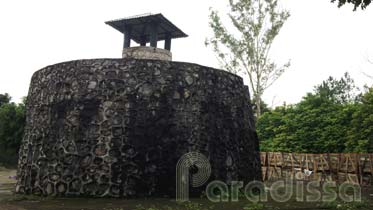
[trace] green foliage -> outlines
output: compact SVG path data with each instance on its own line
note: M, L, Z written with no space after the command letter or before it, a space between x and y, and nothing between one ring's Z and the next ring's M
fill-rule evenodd
M355 105L351 123L351 128L348 132L348 141L346 142L346 146L349 152L373 152L373 88L369 88L365 94L362 97L359 103Z
M102 210L125 210L122 208L105 208ZM137 210L136 208L135 210Z
M365 201L361 202L334 202L324 203L319 207L322 207L324 209L341 210L370 210L371 208L367 202Z
M284 105L268 112L263 114L257 123L257 130L261 142L260 146L262 151L301 152L307 153L350 152L372 152L373 148L372 144L373 140L373 91L371 87L364 95L359 96L352 80L347 73L342 78L338 80L331 77L316 87L314 93L309 93L297 104L288 106Z
M264 113L270 111L270 109L268 105L262 100L261 99L260 106L260 111L262 115ZM254 113L257 113L258 111L257 104L253 103L255 104L252 104L252 109ZM255 120L256 122L256 119Z
M185 202L184 204L183 202L183 207L187 210L205 210L214 209L214 207L213 206L207 207L205 207L201 204L193 202Z
M264 204L260 203L250 203L252 204L248 204L243 207L243 210L264 210L266 209Z
M17 161L19 147L23 136L25 121L25 104L23 103L18 104L10 103L10 98L8 94L0 95L1 106L0 107L0 162L6 165L15 165Z
M214 36L210 39L206 39L206 45L211 47L216 54L222 68L233 73L243 73L248 76L251 92L253 95L253 101L256 105L256 116L261 116L261 98L265 90L277 80L290 65L290 62L282 66L278 66L269 58L269 54L273 41L290 15L288 11L278 9L278 0L229 0L230 11L228 15L232 27L235 31L226 28L223 23L217 11L211 9L209 25L213 32Z
M329 77L327 80L323 81L320 85L316 86L315 90L316 94L320 96L320 98L326 99L329 101L340 104L343 103L343 104L351 102L358 100L359 96L357 93L359 90L355 85L353 80L347 72L346 72L343 77L338 80L334 79L333 77Z
M153 207L147 208L143 206L140 204L139 206L138 204L134 210L160 210L157 208Z
M355 12L357 8L360 7L361 9L365 9L371 2L371 0L338 0L337 3L338 1L338 7L340 7L344 5L346 3L350 3L354 5L354 10ZM337 0L331 0L331 2L337 2L335 1Z
M4 93L6 94L0 94L0 107L4 104L8 104L11 100L11 98L8 93Z
M161 208L155 207L155 206L148 208L141 205L137 205L135 210L172 210L210 210L214 209L214 206L211 206L207 207L201 204L194 202L187 201L189 202L184 202L178 203L178 206L180 207L175 208L169 207L171 206L164 206Z
M262 203L252 203L245 205L243 208L243 210L270 210L268 209L274 210L278 210L281 208L270 206L272 207L267 206Z

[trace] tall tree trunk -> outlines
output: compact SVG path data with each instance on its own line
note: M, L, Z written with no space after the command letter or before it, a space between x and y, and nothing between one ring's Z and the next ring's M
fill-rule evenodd
M261 100L260 96L255 96L256 111L256 119L258 119L260 117L261 113Z

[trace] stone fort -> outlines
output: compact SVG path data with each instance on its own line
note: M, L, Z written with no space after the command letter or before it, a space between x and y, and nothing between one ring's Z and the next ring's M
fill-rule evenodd
M138 16L105 22L125 35L122 58L118 59L97 59L69 61L48 66L34 73L32 77L27 100L27 123L22 144L20 149L16 189L16 193L52 196L136 197L161 196L175 197L175 168L180 157L189 152L199 152L207 157L211 165L211 180L231 181L236 180L247 182L254 180L261 180L261 172L258 141L255 129L248 88L240 77L225 71L190 63L172 61L171 46L171 39L186 37L184 33L161 14ZM158 48L156 43L160 40L164 40L164 49ZM141 46L131 47L131 40Z

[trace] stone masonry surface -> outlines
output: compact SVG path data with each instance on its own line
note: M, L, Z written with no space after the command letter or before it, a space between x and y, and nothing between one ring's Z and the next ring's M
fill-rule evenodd
M123 48L122 58L144 59L150 59L159 60L172 61L172 54L170 51L163 49L151 47L147 47L142 46L138 47Z
M24 137L19 154L18 174L16 188L16 193L57 196L130 197L166 196L175 197L175 185L176 163L183 154L192 151L203 153L210 161L212 169L211 180L231 181L236 180L247 182L261 179L261 171L258 142L254 127L252 110L249 105L249 90L243 83L242 78L224 71L189 63L149 60L123 59L93 59L70 61L49 66L38 71L33 75L27 100L27 123ZM191 190L197 193L204 188Z

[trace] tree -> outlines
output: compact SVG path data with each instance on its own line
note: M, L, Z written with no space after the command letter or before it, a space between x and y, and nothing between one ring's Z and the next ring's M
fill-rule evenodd
M8 93L4 93L6 94L0 94L0 107L4 104L8 104L11 100L11 98Z
M356 97L354 81L346 73L343 78L337 79L331 77L316 86L313 93L308 93L299 103L289 106L284 105L262 115L257 122L257 130L260 141L261 150L268 151L297 152L319 153L332 152L343 152L347 151L362 152L367 150L362 150L370 141L368 136L373 136L373 122L369 121L372 111L368 111L369 107L373 111L372 107L366 106L370 103L361 103L364 108L358 116L356 113L360 98ZM365 132L364 136L353 136L353 134L360 134ZM364 127L364 132L360 132L363 130L359 126ZM367 98L363 101L369 101ZM356 127L355 131L352 127Z
M347 133L352 116L352 111L346 106L342 104L338 104L314 94L309 93L300 103L290 106L277 107L274 111L263 114L257 123L257 128L261 149L265 151L275 151L288 152L309 153L342 152L346 150L345 143L347 140Z
M279 66L269 58L269 54L273 41L290 15L288 11L278 9L278 0L229 0L230 12L228 15L235 32L232 32L224 26L217 11L210 9L209 24L214 34L212 38L206 39L205 45L212 47L223 69L233 73L243 73L248 76L249 84L256 109L256 117L260 116L262 112L261 107L261 99L264 91L274 83L283 73L289 67L290 62L283 65Z
M263 113L257 122L256 126L260 143L260 151L279 151L284 152L301 151L295 148L297 143L292 135L296 129L296 128L291 119L293 119L295 113L294 111L294 107L292 106L283 105L275 108L275 109L268 112Z
M366 73L363 73L365 76L371 79L373 79L373 76Z
M373 80L373 75L371 75L367 73L363 72L364 75L369 78ZM367 61L371 64L373 64L373 60L372 62L369 58Z
M323 81L319 86L318 84L315 88L315 94L319 95L321 98L325 98L332 101L336 103L341 103L346 104L344 103L352 102L357 100L359 96L358 92L359 90L355 85L354 81L350 76L348 72L346 72L343 77L338 80L330 76L327 80Z
M25 122L25 104L23 103L17 104L8 102L3 104L0 108L0 161L4 164L12 165L16 164L18 156L18 152L20 145L21 141L23 137ZM4 98L10 99L9 95L5 94L9 97Z
M361 7L361 9L365 9L371 2L371 0L338 0L338 7L340 7L344 5L346 3L350 3L354 5L354 10L355 12L358 7ZM331 0L331 2L336 2L336 0Z
M262 115L264 113L270 111L270 107L262 100L260 102L260 111ZM257 112L257 108L258 109L256 104L254 104L256 103L252 104L252 109L254 112L255 113ZM256 122L256 117L255 120Z
M367 91L362 97L360 101L357 105L355 109L351 123L351 129L348 133L348 140L345 145L349 152L364 152L373 153L373 87L367 89Z

